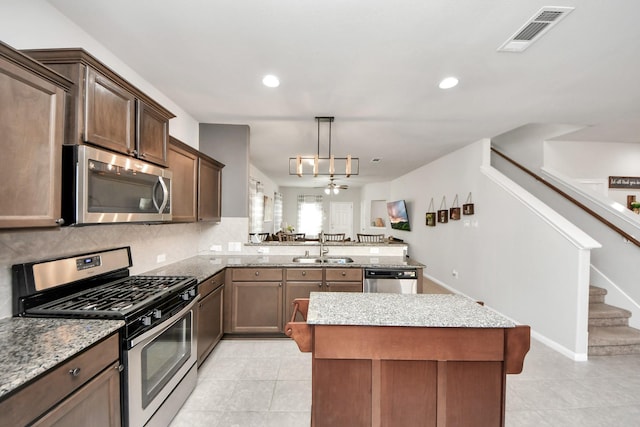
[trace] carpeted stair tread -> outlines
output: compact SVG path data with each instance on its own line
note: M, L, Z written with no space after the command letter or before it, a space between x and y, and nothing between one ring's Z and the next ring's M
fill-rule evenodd
M640 345L640 330L626 326L610 326L608 327L593 327L589 328L589 346L602 346L625 345Z
M594 303L589 305L589 318L627 318L631 317L631 312L627 310L617 307L612 306L604 303Z
M607 293L606 289L594 286L590 286L589 291L589 303L604 303L605 301L605 297Z

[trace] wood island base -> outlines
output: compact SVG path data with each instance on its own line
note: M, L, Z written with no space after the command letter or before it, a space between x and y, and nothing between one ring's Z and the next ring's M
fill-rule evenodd
M312 352L312 427L398 426L479 427L504 426L506 375L521 373L525 354L529 351L530 337L530 326L519 326L508 328L468 328L317 325L292 321L287 324L286 333L296 341L303 352ZM299 309L305 319L308 301L299 301Z

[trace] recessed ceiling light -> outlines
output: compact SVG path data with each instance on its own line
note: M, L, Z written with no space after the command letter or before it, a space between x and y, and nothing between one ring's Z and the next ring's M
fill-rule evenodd
M262 82L265 86L272 88L278 87L280 84L280 82L277 76L273 75L267 75L263 77Z
M444 79L439 83L439 88L444 89L449 89L455 87L458 83L458 79L454 77L448 77Z

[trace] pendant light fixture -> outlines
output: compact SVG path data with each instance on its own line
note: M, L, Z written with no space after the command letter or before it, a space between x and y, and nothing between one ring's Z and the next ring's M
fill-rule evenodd
M331 136L332 124L334 120L334 116L318 116L314 118L317 122L318 130L317 153L312 156L306 155L299 155L289 158L289 175L296 175L300 177L305 176L328 176L332 177L337 176L343 176L347 177L359 174L359 158L353 157L349 154L345 157L335 157L331 151ZM321 123L328 123L328 149L326 157L320 155L320 135Z

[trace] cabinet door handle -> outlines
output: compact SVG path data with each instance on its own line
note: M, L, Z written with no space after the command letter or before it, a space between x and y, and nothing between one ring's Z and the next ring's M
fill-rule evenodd
M55 223L58 225L64 225L65 221L63 218L60 218L55 221Z
M320 288L324 285L321 283L319 283L318 286Z
M76 368L69 370L69 374L74 377L78 377L80 374L81 369L79 368Z
M282 287L282 283L280 283L282 282L278 283L278 287Z

